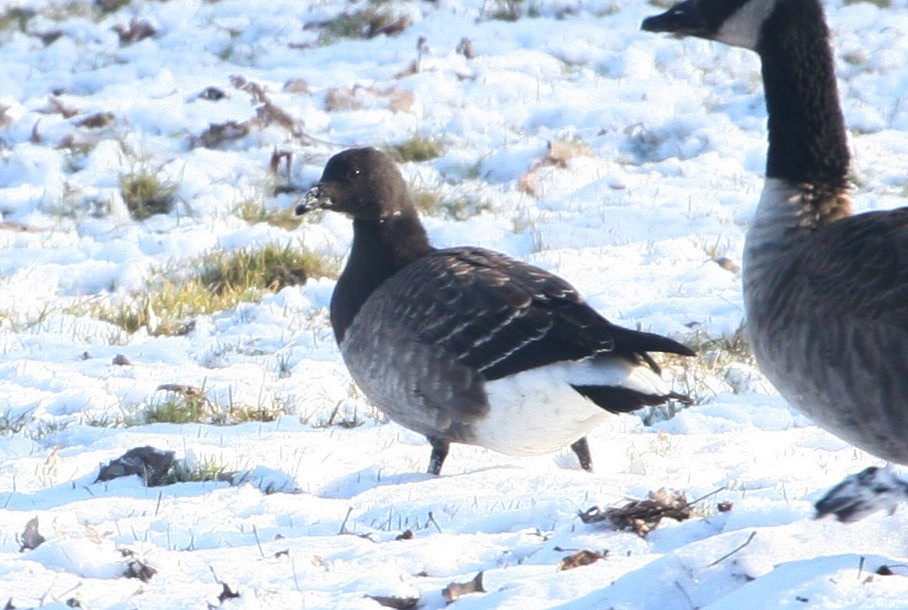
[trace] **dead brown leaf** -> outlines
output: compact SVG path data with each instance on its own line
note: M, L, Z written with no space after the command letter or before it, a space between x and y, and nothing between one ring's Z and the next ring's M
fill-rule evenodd
M129 558L126 568L123 575L127 578L136 578L143 582L149 582L152 577L157 573L157 570L146 563L137 557L135 551L120 548L119 551L124 557Z
M360 110L368 108L386 108L396 113L410 111L416 99L412 92L395 87L384 89L355 85L350 88L342 87L332 88L327 91L325 97L325 107L328 112Z
M76 126L94 129L105 127L109 125L115 121L115 115L110 112L98 112L81 119L75 123Z
M598 507L593 507L580 514L581 520L585 523L594 523L606 521L616 530L633 531L643 538L658 525L662 518L667 517L680 521L688 519L692 514L691 506L687 501L683 493L664 489L654 492L650 492L648 500L633 500L620 507L610 508L603 510Z
M221 581L222 590L218 597L219 602L222 603L228 599L240 598L239 592L235 592L225 583Z
M112 29L117 32L121 45L127 45L153 36L158 32L151 23L145 20L138 20L132 17L128 26L116 25Z
M467 59L472 59L476 57L476 52L472 40L464 36L455 48L455 52L462 55Z
M299 137L301 134L301 130L296 119L295 119L287 112L270 101L265 102L256 109L257 118L267 126L275 123L286 129L293 135Z
M577 157L594 157L595 153L590 146L582 142L574 140L559 141L555 140L548 142L548 155L546 161L550 164L560 167L565 167L570 160Z
M59 97L51 95L48 99L47 107L41 111L47 114L59 114L68 119L78 114L78 110L65 104Z
M290 93L307 94L310 92L309 86L307 81L301 78L292 78L284 83L283 87L283 91Z
M719 256L721 257L713 258L714 262L724 269L732 273L736 273L741 270L739 265L729 258L724 256Z
M182 384L175 384L168 383L164 384L157 386L156 391L166 391L176 393L184 396L188 398L199 398L204 396L204 390L198 387Z
M592 564L606 557L608 551L601 553L596 551L586 550L580 550L564 558L558 563L558 571L568 570Z
M443 589L442 594L445 600L449 603L454 601L459 598L469 594L480 592L485 592L482 581L483 579L483 573L481 570L472 580L460 583L451 583Z
M405 30L408 26L410 21L408 15L401 15L387 24L376 27L370 25L368 36L370 38L383 34L390 36L395 35Z
M241 139L250 133L250 126L249 122L241 123L231 120L224 123L214 124L210 124L208 129L198 136L192 136L190 143L193 148L200 146L211 149L216 148L228 142L232 142Z
M291 165L293 153L291 151L279 150L274 150L271 157L269 166L272 173L278 174L282 160L286 166L286 171L288 179L290 178L291 170Z
M20 552L37 548L39 546L47 540L38 532L38 516L31 518L26 524L26 527L19 540L20 544Z

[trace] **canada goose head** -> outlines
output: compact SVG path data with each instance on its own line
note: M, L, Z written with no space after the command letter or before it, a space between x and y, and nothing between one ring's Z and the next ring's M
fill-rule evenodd
M679 37L690 36L711 40L756 51L760 44L761 33L764 24L776 10L777 6L802 0L687 0L676 5L664 13L645 19L641 26L644 31L670 33Z

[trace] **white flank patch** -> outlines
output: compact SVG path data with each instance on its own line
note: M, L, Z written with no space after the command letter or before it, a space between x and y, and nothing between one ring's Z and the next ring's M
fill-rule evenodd
M612 415L577 392L570 385L613 385L651 394L666 394L668 390L661 378L648 368L623 362L595 362L587 360L582 362L559 363L531 370L485 384L491 410L484 420L475 426L477 444L511 456L528 456L554 452L579 439Z

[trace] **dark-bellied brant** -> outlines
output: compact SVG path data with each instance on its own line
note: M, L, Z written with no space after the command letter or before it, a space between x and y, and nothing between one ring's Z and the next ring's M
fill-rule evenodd
M643 22L643 30L704 38L757 51L761 60L768 117L768 148L765 187L744 243L743 290L749 336L760 369L789 402L830 432L883 459L908 465L908 208L852 215L848 174L850 159L838 96L828 30L819 0L689 0ZM874 497L887 507L886 495L905 496L905 488L894 483L889 470L871 468L841 484L817 504L818 515L832 513L842 520L854 520L875 510Z
M508 455L523 456L553 452L570 443L584 470L592 469L586 434L612 412L625 412L685 397L668 390L648 350L692 356L692 350L666 337L614 326L585 303L571 285L551 273L492 251L476 247L432 248L399 169L387 154L371 148L345 150L329 159L322 176L295 212L324 209L343 213L353 218L354 235L351 253L330 301L330 316L335 336L349 371L368 399L396 422L427 437L432 448L428 473L439 474L451 442L479 445Z

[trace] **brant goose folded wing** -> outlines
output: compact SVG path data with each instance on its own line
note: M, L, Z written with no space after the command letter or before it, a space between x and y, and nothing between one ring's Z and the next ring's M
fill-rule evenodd
M783 396L824 428L876 456L908 465L908 208L852 215L848 175L850 160L843 117L839 103L828 30L819 0L689 0L643 22L643 30L693 36L755 50L761 59L768 118L768 146L765 187L744 244L743 287L748 332L759 367ZM857 484L885 478L887 471L873 470L834 490L839 497ZM820 503L817 511L846 515L829 508L848 503ZM865 501L861 513L874 510ZM851 510L846 518L860 518ZM879 489L896 487L880 483Z
M475 247L432 248L398 169L389 156L373 148L345 150L330 159L321 178L296 213L322 208L344 213L353 218L354 236L350 255L330 301L330 318L346 366L368 399L397 423L427 436L433 449L428 472L438 475L451 442L475 444L511 455L533 455L555 451L570 444L585 470L592 466L585 434L612 412L624 412L685 397L669 391L648 351L693 355L690 349L666 337L614 326L585 303L572 286L557 276L499 253Z

